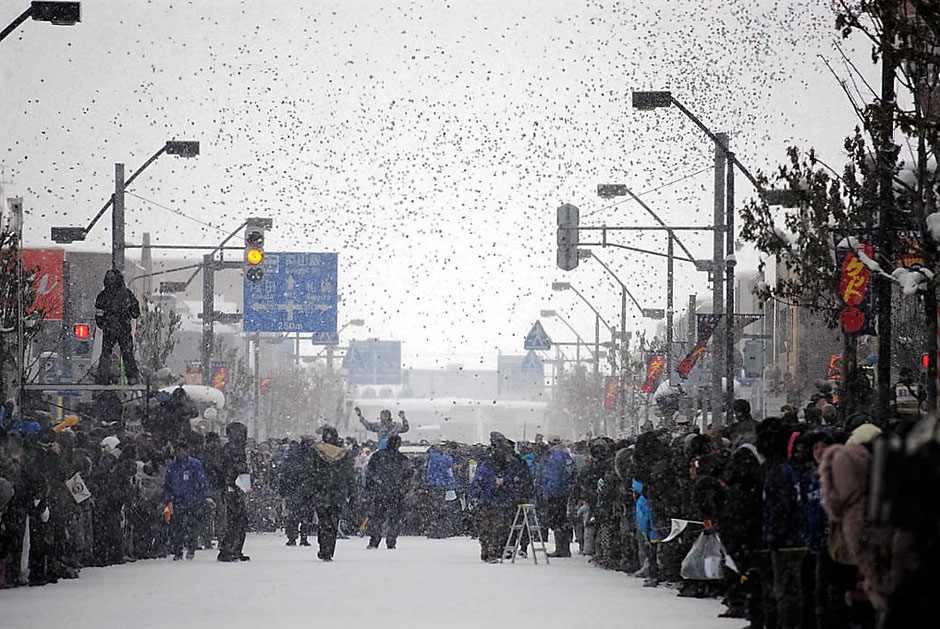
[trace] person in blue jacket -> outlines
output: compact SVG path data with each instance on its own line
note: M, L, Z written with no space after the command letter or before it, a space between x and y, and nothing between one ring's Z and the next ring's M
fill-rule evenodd
M494 564L499 561L509 537L510 528L518 505L526 502L530 499L533 487L527 465L515 452L515 443L496 431L490 434L491 447L489 455L478 465L470 489L470 495L477 503L475 516L481 550L481 560Z
M456 480L453 468L454 463L453 448L448 444L438 444L431 447L429 454L426 473L426 483L428 491L429 511L427 537L432 538L442 538L449 537L452 533L451 529L452 513L447 504L449 495L452 496L450 503L456 499Z
M571 557L570 546L572 536L572 527L568 517L568 503L572 489L574 470L574 462L565 444L559 439L553 438L550 443L551 448L540 467L539 491L546 517L545 526L554 532L555 550L548 556L555 557Z
M174 560L182 560L184 545L187 551L186 559L194 559L197 540L197 533L200 528L205 505L214 502L206 473L200 460L189 455L190 447L187 441L181 440L176 444L174 460L169 464L164 480L164 500L167 504L170 515L170 546L174 554Z

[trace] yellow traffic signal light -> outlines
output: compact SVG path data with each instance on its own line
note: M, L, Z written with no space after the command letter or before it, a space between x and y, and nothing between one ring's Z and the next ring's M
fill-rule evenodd
M263 261L264 255L262 250L257 248L251 248L246 250L246 261L251 265L258 265Z

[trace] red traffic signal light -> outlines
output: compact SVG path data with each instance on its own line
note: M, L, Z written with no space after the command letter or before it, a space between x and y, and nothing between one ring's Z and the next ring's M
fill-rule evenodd
M922 368L926 370L929 366L929 354L927 353L923 353L922 356Z
M73 329L74 337L78 339L88 339L90 336L90 326L87 324L76 324Z

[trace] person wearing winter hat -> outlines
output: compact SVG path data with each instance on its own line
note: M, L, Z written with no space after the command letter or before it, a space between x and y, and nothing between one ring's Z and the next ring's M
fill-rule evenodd
M869 423L866 423L859 426L852 431L846 442L846 445L863 445L870 442L883 432L880 428L873 424Z
M478 502L475 512L475 517L481 549L481 560L491 563L499 562L517 506L530 498L534 489L527 465L514 451L514 443L499 432L495 431L490 434L491 447L489 454L478 464L470 489L470 497Z
M221 474L223 478L224 493L222 497L226 510L226 528L219 545L218 561L229 562L247 561L251 558L242 553L248 524L248 519L245 496L251 489L245 489L237 483L249 473L246 452L247 428L242 422L233 422L226 427L227 443L222 447L221 464Z
M175 446L175 457L167 469L164 480L163 499L172 513L170 521L170 544L176 561L182 559L184 545L187 551L186 558L192 560L195 555L198 528L202 520L205 505L214 503L208 479L200 460L190 456L191 445L181 438Z

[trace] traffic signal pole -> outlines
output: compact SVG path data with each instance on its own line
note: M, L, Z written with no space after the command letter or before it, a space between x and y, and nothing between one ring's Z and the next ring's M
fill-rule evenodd
M115 163L115 188L112 209L112 267L123 273L125 269L125 190L124 163Z
M214 284L214 264L213 254L204 254L203 265L203 307L202 330L202 344L201 361L203 377L203 385L210 386L211 374L211 359L214 340L214 299L215 295Z

